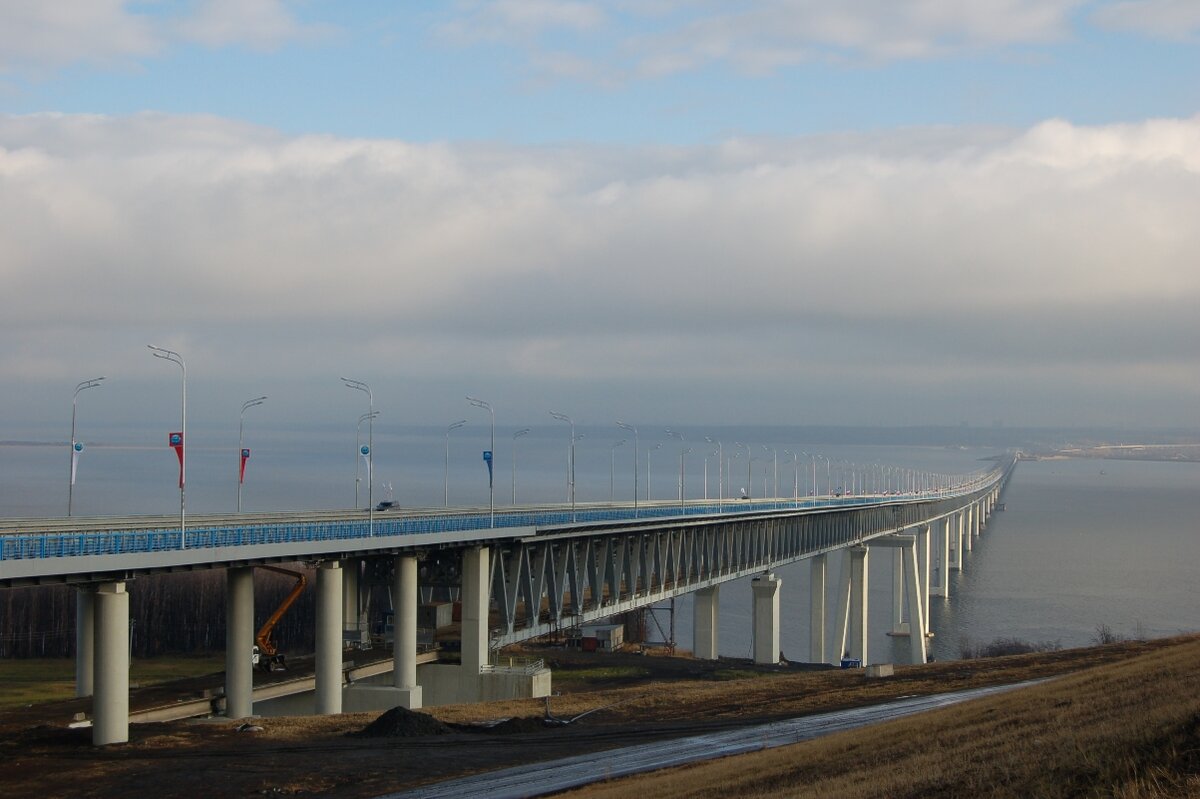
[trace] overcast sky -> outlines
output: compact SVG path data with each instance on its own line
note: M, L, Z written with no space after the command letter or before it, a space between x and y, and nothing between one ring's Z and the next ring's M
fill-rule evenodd
M178 403L178 370L149 356L148 342L177 350L187 359L190 415L214 425L233 418L244 399L268 393L275 423L329 425L355 416L364 400L339 384L341 374L367 381L391 420L438 425L469 415L466 392L492 401L500 424L543 423L550 408L592 425L621 419L684 424L943 424L1200 426L1200 4L1190 0L777 0L755 3L661 0L356 3L238 0L0 2L0 440L64 425L77 381L105 374L106 386L87 395L91 424L161 423Z

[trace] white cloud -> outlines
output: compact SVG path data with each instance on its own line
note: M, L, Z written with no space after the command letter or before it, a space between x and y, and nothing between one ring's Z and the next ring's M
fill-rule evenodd
M1200 31L1200 5L1192 0L1125 0L1100 7L1092 16L1096 24L1109 29L1135 32L1158 38L1185 40L1193 40Z
M710 386L710 404L735 399L739 380L791 391L821 383L851 392L875 374L908 374L907 384L949 388L959 368L988 366L988 379L969 390L1025 385L1036 394L1048 373L1064 375L1054 396L1086 397L1102 374L1191 402L1199 396L1200 274L1193 266L1200 239L1200 118L1094 128L1052 120L1023 132L941 130L787 141L741 140L690 148L497 147L283 135L214 118L147 115L118 118L48 115L0 119L0 274L0 379L9 384L75 375L154 339L182 341L201 373L299 380L379 367L417 383L471 379L491 385L567 385L591 380L618 387ZM155 367L135 358L130 368L146 372Z
M300 23L282 0L202 0L184 5L181 11L122 0L56 0L52 2L24 2L20 0L0 1L0 71L53 69L77 63L110 65L137 61L160 53L182 40L194 41L210 47L237 45L265 48L276 47L289 41L323 35L328 28Z
M529 49L531 67L567 79L589 78L608 82L694 70L718 62L749 73L768 73L785 66L816 60L866 62L940 57L985 49L1059 41L1071 34L1071 14L1084 5L1084 0L922 0L918 3L889 0L849 0L832 4L823 0L768 0L751 4L705 0L666 0L657 3L605 2L549 4L536 0L458 4L456 15L439 29L461 44L484 40L506 42ZM583 35L585 44L573 56L594 62L588 70L571 61L571 69L560 73L554 68L563 61L562 44L544 34L557 31Z

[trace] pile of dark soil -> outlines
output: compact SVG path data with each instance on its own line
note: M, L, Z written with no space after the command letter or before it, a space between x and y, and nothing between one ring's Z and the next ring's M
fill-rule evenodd
M360 731L348 734L358 737L417 737L448 734L454 732L451 728L428 714L412 711L398 706L386 712Z
M499 734L513 734L545 731L547 725L542 717L513 717L493 725L487 726L474 726L471 731Z

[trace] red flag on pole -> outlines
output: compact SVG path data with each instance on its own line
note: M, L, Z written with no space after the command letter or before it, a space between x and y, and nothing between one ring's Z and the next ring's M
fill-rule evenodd
M248 447L241 450L241 458L239 479L239 483L244 483L244 475L247 461L250 457L251 451Z
M179 487L183 489L183 479L184 441L182 432L173 432L169 434L169 444L176 452L180 464Z

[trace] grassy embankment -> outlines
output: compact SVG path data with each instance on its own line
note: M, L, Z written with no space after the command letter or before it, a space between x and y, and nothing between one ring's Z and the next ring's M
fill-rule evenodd
M13 708L31 704L73 698L75 689L74 660L64 658L33 659L0 659L0 709ZM206 675L224 670L224 656L183 656L134 659L130 665L130 681L137 685L154 685L184 678Z
M567 794L582 799L644 795L659 797L839 797L924 797L1001 796L1042 797L1109 796L1130 799L1200 796L1200 638L1121 662L1092 668L1027 689L873 727L787 747L597 785Z

